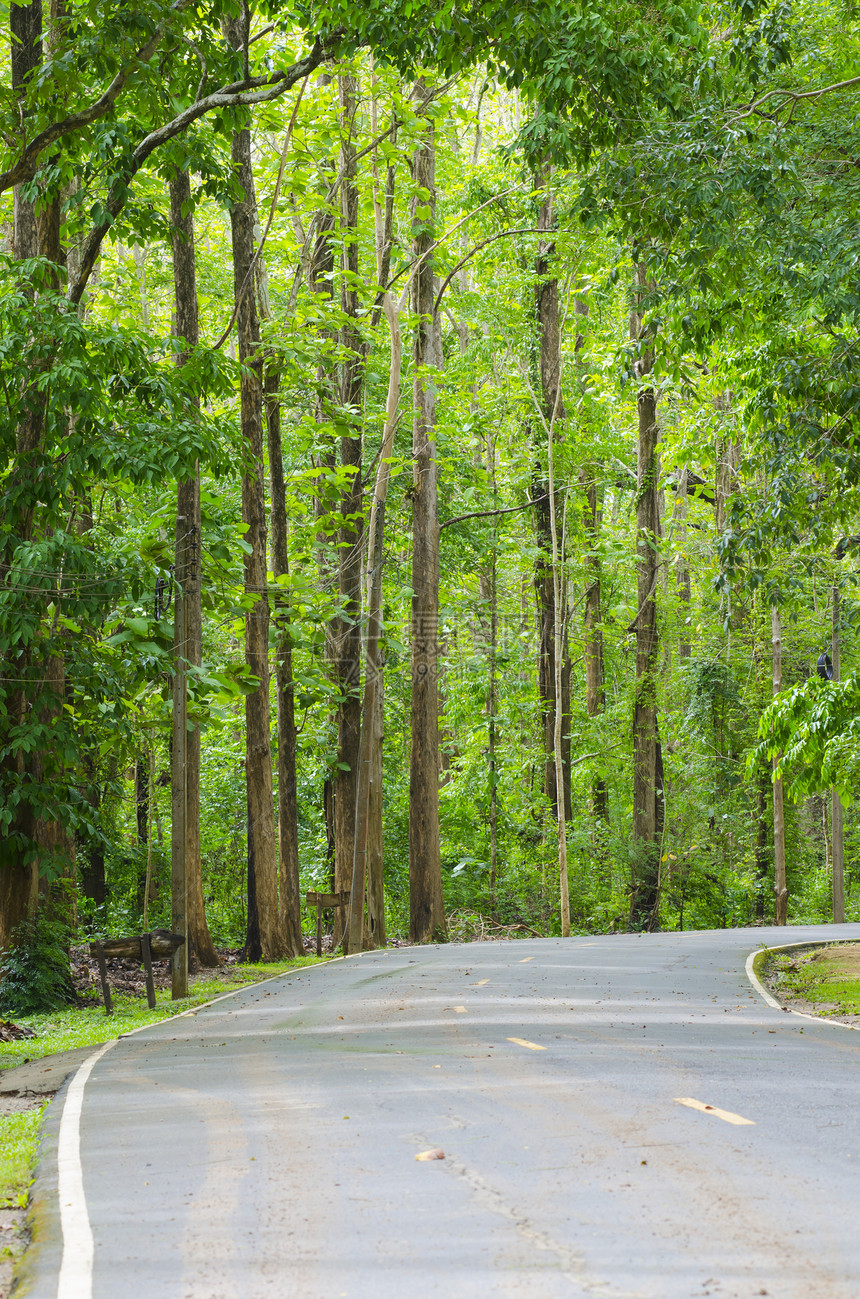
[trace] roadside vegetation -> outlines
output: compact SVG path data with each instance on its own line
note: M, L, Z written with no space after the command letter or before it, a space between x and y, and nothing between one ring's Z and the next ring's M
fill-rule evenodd
M772 994L791 1008L833 1018L860 1017L860 944L849 943L823 947L814 950L773 954L764 967L765 980Z

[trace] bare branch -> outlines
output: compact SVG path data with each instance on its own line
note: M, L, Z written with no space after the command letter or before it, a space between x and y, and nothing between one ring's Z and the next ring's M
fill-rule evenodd
M456 274L471 258L488 245L502 238L520 234L535 233L546 233L542 230L537 228L521 228L503 231L491 236L475 245L456 265L447 277L441 287L436 299L435 310L438 311L443 294Z
M98 120L110 111L133 74L152 57L167 32L167 22L159 26L147 42L137 50L131 61L119 71L111 83L99 98L87 107L52 124L36 135L24 149L18 161L10 168L0 174L0 193L19 183L32 179L35 174L40 156L52 144L61 137L78 131ZM191 0L176 0L169 10L169 17L174 16L190 5Z
M544 495L530 500L523 505L498 509L473 512L454 517L440 523L439 530L456 523L475 518L493 517L529 509L547 498L546 493Z
M851 87L860 84L860 75L816 89L804 92L793 91L788 89L775 89L748 104L743 112L730 119L732 123L760 113L762 104L776 96L782 97L775 110L778 114L789 102L793 107L801 101L817 99L827 94L843 90Z
M126 203L129 182L157 148L180 134L195 121L210 112L270 102L281 96L297 82L305 79L328 56L325 49L318 41L309 54L290 68L263 79L254 79L253 86L263 82L262 89L249 89L239 82L236 86L224 87L194 104L145 137L133 152L127 170L120 183L115 183L105 205L109 218L93 227L82 246L79 275L76 281L69 286L68 296L73 305L80 302L100 251L103 240L114 220Z

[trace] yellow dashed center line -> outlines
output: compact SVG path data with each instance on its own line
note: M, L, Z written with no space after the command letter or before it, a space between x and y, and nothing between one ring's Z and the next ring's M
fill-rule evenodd
M543 1046L518 1037L510 1037L506 1039L513 1043L532 1050L545 1050L547 1049Z
M732 1125L749 1125L754 1126L755 1122L739 1115L704 1103L694 1098L675 1098L676 1102L690 1108L713 1115Z

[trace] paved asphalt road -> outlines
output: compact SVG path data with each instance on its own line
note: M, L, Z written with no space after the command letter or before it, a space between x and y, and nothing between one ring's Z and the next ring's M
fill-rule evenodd
M515 1296L519 1299L596 1295L671 1299L695 1296L854 1299L860 1294L860 1033L773 1010L748 984L743 961L761 943L860 936L860 926L524 941L390 950L304 970L122 1040L96 1061L83 1093L80 1132L83 1183L95 1247L91 1284L85 1266L68 1271L62 1299L333 1299ZM74 1082L53 1103L37 1192L37 1237L29 1256L26 1294L54 1299L63 1240L57 1209L57 1136L63 1104L73 1107ZM69 1196L66 1249L79 1252L80 1197ZM750 1121L742 1125L678 1102L689 1098ZM442 1148L445 1160L416 1161L416 1153ZM65 1186L74 1172L60 1136Z

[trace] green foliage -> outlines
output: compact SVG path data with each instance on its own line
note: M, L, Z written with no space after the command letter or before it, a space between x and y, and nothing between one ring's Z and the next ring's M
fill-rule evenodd
M74 1001L69 966L69 931L66 925L39 914L34 919L21 923L14 934L11 948L3 952L0 958L0 1013L16 1017L54 1011Z
M41 1105L21 1112L0 1115L0 1208L22 1209L26 1208L38 1154L41 1120L48 1101Z

